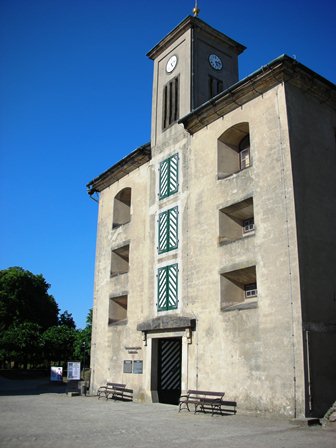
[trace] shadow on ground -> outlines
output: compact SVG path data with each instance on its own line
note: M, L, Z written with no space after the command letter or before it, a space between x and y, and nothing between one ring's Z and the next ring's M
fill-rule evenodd
M66 383L60 382L51 382L45 374L38 372L32 372L0 371L0 396L17 395L39 395L48 393L64 394L66 390Z

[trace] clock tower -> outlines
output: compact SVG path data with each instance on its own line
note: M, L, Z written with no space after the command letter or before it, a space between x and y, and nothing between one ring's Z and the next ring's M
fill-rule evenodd
M151 142L153 147L160 145L181 131L181 126L177 124L178 120L238 81L238 55L244 51L245 47L227 36L211 27L197 17L188 16L147 54L154 62Z

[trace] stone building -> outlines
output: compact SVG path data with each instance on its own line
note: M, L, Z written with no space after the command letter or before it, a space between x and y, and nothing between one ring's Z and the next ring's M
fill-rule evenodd
M224 391L228 400L236 400L239 409L296 417L321 416L336 398L335 372L336 320L336 213L335 209L336 187L336 98L335 85L286 55L280 56L242 80L238 80L238 56L246 48L196 17L187 17L148 53L154 64L152 107L151 142L141 146L88 184L89 195L99 194L92 347L92 392L107 381L125 383L134 390L134 399L141 401L175 403L181 391L192 389Z

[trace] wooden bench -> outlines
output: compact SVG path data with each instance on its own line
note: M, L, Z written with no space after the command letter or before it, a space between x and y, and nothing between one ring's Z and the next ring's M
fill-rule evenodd
M194 405L194 411L195 415L198 410L205 412L210 409L212 416L215 412L219 412L222 416L223 411L228 412L236 413L236 402L232 401L224 401L223 398L225 393L223 392L204 391L198 390L188 390L187 394L181 395L179 402L179 413L184 406L190 413L189 405L191 404Z
M98 398L99 400L102 395L104 395L107 400L109 395L112 395L112 399L113 398L113 394L119 394L120 396L121 391L125 389L126 385L126 384L115 383L111 382L107 382L106 385L100 386L97 392Z
M111 395L111 398L115 400L126 401L133 401L133 389L125 388L126 387L121 387L115 386L113 393L112 391L110 392L106 395L106 399L108 399L108 396Z

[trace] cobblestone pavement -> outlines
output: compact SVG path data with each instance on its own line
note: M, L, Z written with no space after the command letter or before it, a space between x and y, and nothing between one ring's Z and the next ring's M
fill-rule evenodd
M17 389L16 393L5 386L6 392L0 387L0 448L43 448L50 447L57 448L76 447L123 448L173 448L177 447L208 448L218 447L239 448L302 448L336 448L336 431L333 427L325 428L320 426L308 427L300 427L292 424L288 420L241 415L229 416L195 414L184 411L179 414L176 407L162 404L144 404L108 401L94 397L69 397L64 394L62 389L54 389L54 393L32 382L29 389Z

